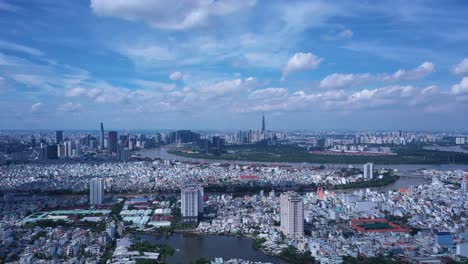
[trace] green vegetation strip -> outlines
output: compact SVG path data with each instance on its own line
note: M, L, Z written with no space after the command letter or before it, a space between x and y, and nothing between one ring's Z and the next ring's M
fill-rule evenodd
M228 153L217 155L197 153L187 153L175 150L171 150L168 152L176 155L194 158L220 160L233 160L248 161L271 162L297 162L320 163L342 163L347 164L373 162L377 164L448 164L452 163L457 164L468 164L468 154L464 153L429 150L423 149L424 146L416 145L392 147L393 151L398 155L368 156L332 155L312 154L306 149L297 146L289 145L268 146L252 145L233 145L227 147Z

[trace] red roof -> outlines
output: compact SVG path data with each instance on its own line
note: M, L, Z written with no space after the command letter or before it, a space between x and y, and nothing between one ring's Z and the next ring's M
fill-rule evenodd
M240 179L257 179L257 176L255 175L242 175L241 174Z

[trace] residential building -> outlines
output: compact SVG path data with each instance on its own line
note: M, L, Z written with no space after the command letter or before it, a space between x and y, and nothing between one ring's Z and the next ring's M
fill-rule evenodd
M365 164L364 165L364 179L373 179L373 175L374 165L373 163L367 163Z
M93 205L99 205L103 203L104 197L104 179L100 178L92 178L90 182L90 204Z
M203 212L203 187L193 183L184 183L181 187L181 211L182 217L184 222L195 222L198 220L198 216Z
M286 236L295 238L299 238L303 237L304 233L304 222L303 199L300 195L295 192L287 192L281 194L280 198L281 222L281 230Z

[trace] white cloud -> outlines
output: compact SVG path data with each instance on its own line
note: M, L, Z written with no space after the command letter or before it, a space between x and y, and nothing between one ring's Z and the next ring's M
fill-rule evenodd
M248 97L252 99L267 99L277 97L281 97L285 96L288 92L288 90L284 88L265 88L267 89L262 89L256 90L250 93Z
M323 59L318 57L315 55L311 53L295 53L288 61L282 70L283 76L282 74L282 79L284 79L288 73L296 71L300 71L308 69L315 69L319 66Z
M337 38L338 37L342 39L348 39L353 37L354 33L350 29L346 29L342 31L337 34Z
M459 75L468 75L468 58L464 58L460 63L453 66L452 71L454 74Z
M68 102L58 107L59 112L60 111L67 112L77 112L81 110L82 109L82 105L78 103L77 103Z
M14 74L10 76L10 77L15 80L15 81L31 87L37 87L46 86L49 84L49 80L46 77L33 74Z
M11 50L24 53L35 56L40 56L44 54L40 51L40 50L22 45L11 42L0 40L0 49Z
M278 12L279 19L285 23L287 30L298 31L302 31L310 28L324 26L329 19L336 16L344 14L349 11L344 8L344 6L337 5L329 1L322 1L296 1L290 2L290 1L279 4L275 6Z
M410 70L405 70L401 69L392 74L376 74L374 75L369 73L359 74L346 74L334 73L325 77L325 78L321 80L320 85L321 88L332 89L341 89L363 85L374 82L388 82L411 81L417 80L425 77L431 73L435 71L435 65L430 62L425 62L415 68Z
M435 64L434 64L430 62L425 62L420 65L414 69L410 70L403 70L401 69L394 73L394 74L390 76L386 76L382 77L383 81L410 81L420 79L426 76L435 71Z
M178 71L171 73L169 76L170 79L175 81L180 80L183 78L183 74L181 72Z
M156 64L166 62L166 63L172 61L176 59L176 55L170 50L168 48L157 45L145 45L143 46L135 46L127 47L120 49L120 52L135 61L140 62L144 64Z
M468 94L468 77L463 77L463 78L459 83L452 86L451 93L455 95L459 95Z
M272 90L277 88L257 90L260 94L252 93L249 97L249 101L245 104L237 105L233 110L237 112L268 111L281 111L310 110L311 108L320 108L335 111L354 111L362 109L380 109L392 107L400 110L409 108L416 109L417 106L421 111L432 104L439 104L439 102L450 102L450 98L445 94L441 92L439 88L435 86L431 86L420 88L409 85L394 85L371 89L365 89L358 91L334 90L329 90L324 92L310 93L300 90L293 93L281 90ZM279 97L275 97L277 93Z
M325 40L345 40L350 39L353 37L354 33L352 30L348 29L342 29L338 31L334 30L327 33L329 34L324 35L322 38Z
M22 9L17 6L12 5L3 1L0 1L0 11L5 10L3 11L13 12L15 13L19 11L20 10Z
M371 81L375 80L375 77L368 73L364 74L344 74L334 73L327 76L320 82L320 88L333 89L341 89L353 86L356 86L371 82Z
M206 25L212 17L219 17L229 15L237 12L243 9L252 7L256 1L254 0L226 0L222 1L202 0L181 0L175 1L153 0L135 0L131 1L101 0L91 0L91 8L97 15L116 17L132 21L143 21L154 27L163 29L176 30L183 30L195 27Z
M251 90L257 85L257 81L254 77L250 77L245 79L240 79L226 80L209 85L204 86L197 90L200 92L207 94L211 97L212 96L220 96L233 93L245 92Z
M83 95L87 93L88 91L88 90L82 87L76 87L67 91L65 94L66 97L75 97Z
M33 103L35 104L31 105L31 112L38 112L42 110L44 106L45 105L41 102L37 102L39 103Z
M164 91L171 91L175 89L177 85L173 84L160 82L143 80L134 80L133 83L143 88L148 89Z

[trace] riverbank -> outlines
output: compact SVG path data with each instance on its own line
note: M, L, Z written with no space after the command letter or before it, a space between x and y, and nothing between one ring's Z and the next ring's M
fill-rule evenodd
M274 162L256 161L248 160L250 161L237 160L215 159L208 159L180 156L167 152L172 148L169 146L162 146L162 147L140 150L134 154L147 158L154 159L171 160L185 162L193 162L206 164L215 163L223 163L243 165L252 165L252 164L268 166L281 166L297 168L308 167L318 167L322 166L328 168L347 168L350 164L343 161L332 163L304 162ZM451 164L447 163L443 164L421 164L415 162L411 164L375 164L375 169L384 168L396 169L400 172L412 172L423 169L449 170L460 169L468 169L468 164ZM363 166L367 161L360 163L353 163L352 166L357 167Z

